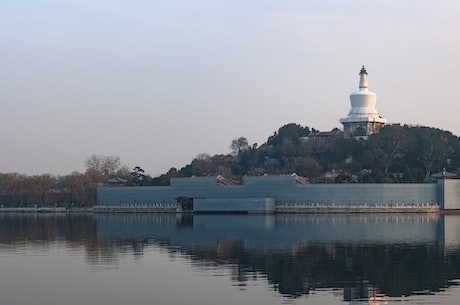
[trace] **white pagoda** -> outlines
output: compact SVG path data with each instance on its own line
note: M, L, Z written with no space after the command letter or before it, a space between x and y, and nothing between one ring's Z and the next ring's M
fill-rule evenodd
M376 94L368 90L367 72L363 64L360 74L359 90L350 94L351 109L346 117L339 120L343 125L343 131L346 136L354 136L367 138L367 136L378 132L387 122L386 118L381 117L375 108L376 102Z

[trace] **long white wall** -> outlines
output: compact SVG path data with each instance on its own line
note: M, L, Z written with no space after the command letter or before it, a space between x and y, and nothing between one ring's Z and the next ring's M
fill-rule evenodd
M460 209L460 180L440 180L436 183L392 184L296 184L294 176L266 176L264 177L246 177L241 185L234 185L228 186L218 185L216 178L179 178L171 179L171 186L161 187L98 187L98 205L102 206L151 205L170 205L176 203L176 197L187 197L199 199L252 198L274 198L276 205L309 205L332 206L413 205L434 205L439 204L441 208L452 209Z

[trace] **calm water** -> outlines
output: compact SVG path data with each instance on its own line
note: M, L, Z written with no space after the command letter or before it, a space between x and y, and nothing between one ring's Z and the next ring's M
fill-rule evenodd
M451 304L460 304L460 216L414 215L332 215L324 216L206 215L185 216L165 215L96 215L0 214L0 304L35 304L40 305L67 304L172 304L176 305L241 304Z

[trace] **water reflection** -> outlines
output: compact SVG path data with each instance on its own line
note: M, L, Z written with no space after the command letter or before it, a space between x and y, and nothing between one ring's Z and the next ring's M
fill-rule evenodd
M325 289L340 294L343 301L351 304L364 301L370 304L386 304L392 298L415 297L421 295L437 294L452 286L456 286L460 277L460 216L420 215L288 215L160 215L138 214L101 215L3 214L0 218L0 252L19 252L28 247L32 248L58 242L64 242L67 248L85 249L87 265L97 268L118 268L126 256L133 256L140 261L153 246L167 251L171 257L185 258L193 263L193 268L207 272L211 270L230 270L230 276L234 284L242 289L249 283L262 279L269 283L272 290L288 298L299 298Z

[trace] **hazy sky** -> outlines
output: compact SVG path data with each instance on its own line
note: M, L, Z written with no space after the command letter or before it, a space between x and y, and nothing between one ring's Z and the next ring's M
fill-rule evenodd
M231 140L244 136L252 143L261 144L282 125L292 122L322 130L342 127L338 120L346 116L350 108L349 94L358 88L360 66L366 64L370 90L377 93L377 111L391 123L418 124L448 130L460 136L458 87L460 66L460 2L456 0L347 0L200 0L0 0L0 172L68 174L74 171L84 171L84 161L91 153L118 157L131 168L138 165L153 177L173 167L181 168L201 153L228 153Z

